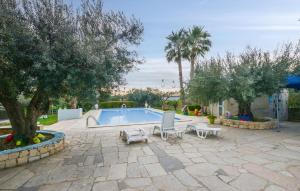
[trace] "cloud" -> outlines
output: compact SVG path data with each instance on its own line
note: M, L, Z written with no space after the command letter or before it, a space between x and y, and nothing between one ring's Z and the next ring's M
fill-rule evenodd
M157 88L161 88L161 86L162 78L165 82L165 88L170 89L173 85L173 80L175 83L175 88L178 90L179 86L178 67L176 63L169 63L164 59L147 59L145 63L141 65L138 66L138 70L130 72L126 77L126 81L127 83L126 87L131 88L143 88L148 87ZM189 63L188 63L184 61L183 64L183 69L184 81L188 81L189 71Z

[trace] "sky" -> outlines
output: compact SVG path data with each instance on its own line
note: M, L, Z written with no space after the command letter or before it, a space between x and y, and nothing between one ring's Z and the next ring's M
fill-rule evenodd
M164 88L171 89L174 87L172 82L175 81L175 88L179 88L178 75L178 66L174 63L166 63L164 48L167 43L166 37L173 31L176 31L181 28L188 28L194 25L203 26L211 35L212 45L211 49L205 57L207 58L218 55L224 55L228 50L237 54L244 50L247 45L260 48L267 50L273 50L285 42L297 42L300 38L300 0L103 0L105 10L115 10L124 12L129 17L133 15L143 23L145 29L143 37L143 42L136 48L140 57L145 60L144 64L137 66L136 69L125 76L127 83L126 88L143 88L147 87L160 88L162 79L166 82ZM185 62L183 66L184 80L187 81L189 76L189 63Z

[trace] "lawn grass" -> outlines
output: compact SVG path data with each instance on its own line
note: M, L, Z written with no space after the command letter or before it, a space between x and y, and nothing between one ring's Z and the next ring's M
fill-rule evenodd
M47 125L45 126L55 124L57 121L57 115L48 115L48 118L44 119L40 118L38 119L38 123L41 125ZM10 126L10 122L2 122L1 124L0 122L0 127L3 126Z
M57 115L48 115L48 118L42 119L43 118L38 119L39 124L42 125L51 125L56 123L57 121Z
M1 123L0 121L0 127L3 126L10 126L10 122L3 122Z

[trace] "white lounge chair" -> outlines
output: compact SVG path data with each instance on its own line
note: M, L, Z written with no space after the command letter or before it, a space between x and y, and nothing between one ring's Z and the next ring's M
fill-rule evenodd
M191 125L187 125L186 129L187 131L189 130L196 131L198 136L199 137L205 139L209 134L213 134L217 136L218 134L221 130L221 128L216 128L208 127L206 123L199 123L197 124Z
M130 144L132 142L141 141L145 141L147 144L148 140L148 137L144 129L140 128L136 128L138 129L124 130L120 131L120 136L121 136L123 140L127 142L127 144Z
M176 129L175 126L174 122L175 120L175 112L171 111L166 111L168 112L164 112L161 125L159 126L154 126L153 133L154 135L155 131L155 130L159 130L161 135L161 137L163 140L167 140L170 134L171 135L175 135L178 137L182 138L184 133L184 130Z

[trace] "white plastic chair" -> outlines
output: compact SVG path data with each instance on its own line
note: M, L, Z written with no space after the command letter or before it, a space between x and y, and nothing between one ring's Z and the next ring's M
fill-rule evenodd
M162 122L160 126L154 126L153 133L154 135L155 131L155 130L159 130L161 135L162 140L167 140L170 134L176 135L177 137L181 137L182 139L184 131L175 128L175 112L171 111L166 111L168 112L164 112L163 115Z

